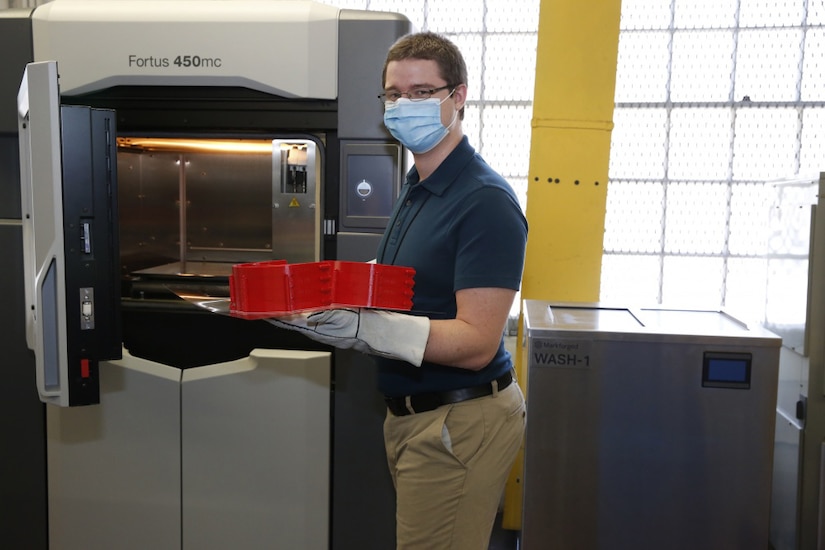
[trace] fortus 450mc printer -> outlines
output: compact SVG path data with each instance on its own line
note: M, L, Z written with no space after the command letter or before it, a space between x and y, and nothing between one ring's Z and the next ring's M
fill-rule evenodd
M4 468L4 500L33 494L4 517L4 531L12 543L25 540L28 547L206 548L241 547L343 548L392 547L394 538L394 500L380 440L384 408L374 386L374 366L366 356L325 348L260 321L245 321L198 310L169 290L182 287L203 294L224 294L232 263L276 259L294 262L332 259L365 261L373 258L404 171L404 150L385 133L377 94L386 49L412 26L397 14L339 9L309 1L136 0L106 1L56 0L32 10L0 10L0 40L10 54L2 59L0 127L0 196L0 244L11 253L11 267L0 272L4 289L0 337L12 371L1 389L4 416L16 418L6 437L19 442ZM18 92L25 68L29 76L53 81L54 97L38 84L22 104ZM102 264L111 276L103 282L78 282L85 270ZM71 158L93 177L70 174ZM48 209L36 204L42 194L49 197ZM52 371L34 375L35 363ZM89 190L98 183L105 190L101 196ZM31 539L48 529L48 541ZM54 292L41 295L46 279Z

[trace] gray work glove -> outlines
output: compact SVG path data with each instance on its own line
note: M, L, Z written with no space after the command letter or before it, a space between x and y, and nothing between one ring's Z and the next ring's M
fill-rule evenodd
M404 314L389 311L361 308L345 309L341 308L267 319L273 325L290 330L299 331L314 340L341 349L353 349L366 353L402 360L417 366L421 365L429 334L430 322L427 317Z

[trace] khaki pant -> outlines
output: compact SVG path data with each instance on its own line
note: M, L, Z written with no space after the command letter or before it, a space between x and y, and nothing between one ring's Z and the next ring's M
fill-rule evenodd
M389 466L397 494L397 550L465 550L487 550L490 536L507 477L523 439L525 420L525 405L522 393L516 382L496 394L441 407L436 410L398 417L388 413L384 423L385 444Z

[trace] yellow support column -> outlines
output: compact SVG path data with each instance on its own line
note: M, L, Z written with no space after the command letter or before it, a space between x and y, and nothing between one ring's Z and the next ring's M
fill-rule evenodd
M621 0L541 0L539 21L527 205L529 231L521 298L560 301L599 301L606 195L613 113ZM503 528L521 529L523 457L520 453L509 479L505 494ZM516 354L516 369L522 389L526 391L527 369L523 349L519 344ZM523 343L523 328L520 323L518 340Z

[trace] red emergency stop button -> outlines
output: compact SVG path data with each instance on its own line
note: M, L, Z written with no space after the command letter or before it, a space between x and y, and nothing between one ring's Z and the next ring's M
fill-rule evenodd
M86 358L82 358L80 364L80 371L81 377L85 379L90 377L90 371L89 360Z

